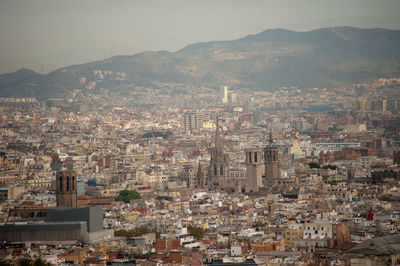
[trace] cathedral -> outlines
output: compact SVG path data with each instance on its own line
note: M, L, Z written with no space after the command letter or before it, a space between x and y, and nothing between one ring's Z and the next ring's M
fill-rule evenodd
M234 174L230 175L229 164L229 155L225 153L224 148L220 140L219 123L217 118L214 146L209 149L210 155L210 160L207 171L204 171L201 163L199 163L195 179L195 188L203 188L223 190L227 192L240 192L255 193L260 192L260 189L269 190L284 182L281 177L281 168L280 164L279 151L278 147L273 144L271 132L270 135L269 143L263 150L256 148L248 148L245 150L246 154L246 177L234 177ZM263 162L265 167L262 169ZM265 174L263 177L263 169Z

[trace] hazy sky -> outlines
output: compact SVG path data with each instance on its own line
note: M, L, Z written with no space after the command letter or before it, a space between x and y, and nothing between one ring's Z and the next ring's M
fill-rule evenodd
M132 54L148 50L162 50L175 51L189 44L202 41L225 40L234 39L273 28L284 28L303 31L326 27L347 25L365 28L376 27L395 29L400 29L400 0L139 0L0 0L0 73L12 72L23 67L46 73L60 67L104 59L111 55Z

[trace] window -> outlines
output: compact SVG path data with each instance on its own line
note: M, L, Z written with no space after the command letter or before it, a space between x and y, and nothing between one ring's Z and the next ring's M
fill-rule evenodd
M69 191L70 181L70 179L68 175L66 178L66 191Z
M254 162L257 163L258 157L257 159L257 154L259 153L255 152L254 155Z
M63 191L63 178L61 175L59 178L59 190L62 191Z

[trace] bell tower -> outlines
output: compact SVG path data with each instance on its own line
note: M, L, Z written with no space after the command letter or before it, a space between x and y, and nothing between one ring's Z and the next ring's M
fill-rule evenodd
M57 203L57 207L66 207L77 208L77 181L76 172L74 171L58 171L56 174L56 191Z
M270 131L269 145L264 148L264 154L265 172L266 184L268 185L272 185L276 180L281 178L281 173L279 155L279 148L274 145L273 144L272 138L272 134Z
M262 153L260 149L253 148L249 148L247 149L246 150L246 178L247 176L246 192L258 192L260 187L262 186Z

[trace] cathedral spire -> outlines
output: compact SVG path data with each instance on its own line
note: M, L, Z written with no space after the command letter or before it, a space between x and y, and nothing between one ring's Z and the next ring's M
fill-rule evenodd
M229 183L229 158L228 154L225 154L220 138L219 125L219 119L218 117L216 122L215 141L215 147L210 148L210 164L208 170L208 181L215 186L224 187L228 187L232 184Z
M201 173L202 175L202 168L201 163L199 160L198 169L197 173Z
M198 169L196 174L197 180L197 186L201 188L204 188L206 185L205 175L204 175L201 163L199 160Z
M269 142L269 143L272 147L273 140L272 139L272 127L270 126Z
M219 137L220 139L219 132L219 120L218 116L216 122L216 126L215 141L215 147L217 147L221 144L220 143Z

